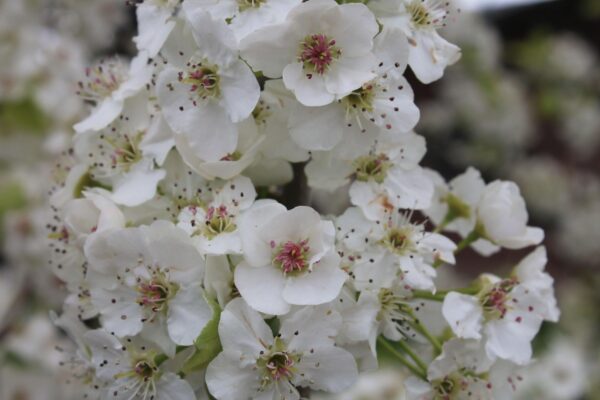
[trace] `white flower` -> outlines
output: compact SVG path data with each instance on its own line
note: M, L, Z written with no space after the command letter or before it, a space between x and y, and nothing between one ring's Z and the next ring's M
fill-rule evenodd
M272 78L282 77L287 88L293 92L301 103L307 106L323 106L350 93L375 77L372 71L375 61L372 51L374 37L378 31L376 20L370 11L362 4L350 4L338 5L334 0L311 0L296 7L288 14L285 22L263 28L247 36L241 43L242 55L255 70L263 72L265 76Z
M354 262L353 272L355 276L354 285L361 290L368 287L390 287L396 275L402 276L403 284L413 288L433 291L435 287L433 279L436 275L435 269L431 266L438 260L453 264L455 260L453 252L457 246L450 240L439 234L425 231L424 224L411 223L411 214L394 212L386 219L373 222L351 207L336 222L338 229L337 234L339 240L343 241L346 247L360 255Z
M189 383L181 378L176 374L157 365L156 357L159 353L155 350L148 347L142 343L128 341L122 343L117 338L102 330L90 331L84 335L84 342L89 348L92 355L91 359L99 379L107 383L107 387L103 389L102 399L129 400L171 399L176 400L195 400L196 396Z
M376 135L381 129L392 134L409 132L415 126L419 118L419 111L412 100L414 96L411 87L402 75L405 69L408 50L404 34L398 29L386 29L374 38L374 52L377 62L372 71L376 74L374 78L345 96L326 106L317 108L298 105L289 117L290 134L296 143L303 148L310 150L330 150L340 143L344 137L351 141L344 133L350 131L351 137L363 135Z
M122 115L113 123L104 129L97 132L87 131L78 135L75 140L75 153L79 160L90 167L84 176L80 178L80 186L95 182L97 186L107 185L111 190L110 198L117 203L128 206L136 206L154 197L158 183L165 175L165 171L159 168L163 163L170 149L174 145L172 133L162 118L151 118L145 110L147 100L145 95L128 100ZM74 169L72 173L80 173L79 169Z
M248 178L240 176L232 180L222 182L221 187L211 187L212 200L207 204L190 205L184 208L179 215L177 226L186 231L193 239L194 243L202 254L220 255L225 254L242 254L242 247L238 227L238 219L243 211L251 206L255 199L256 192L252 183Z
M423 212L437 225L441 225L444 230L457 232L465 239L475 228L477 220L477 208L482 194L485 188L485 184L479 171L470 166L465 172L455 177L447 184L437 172L427 169L425 170L435 185L434 198L430 207ZM499 250L499 247L484 239L478 239L470 245L482 255L489 255Z
M444 0L373 0L367 4L386 27L397 27L403 30L408 39L409 51L408 63L419 80L424 83L430 83L442 77L445 67L454 63L460 58L460 48L448 42L437 33L437 29L443 27L449 14L448 2Z
M215 2L207 2L204 0L185 0L182 6L186 12L194 12L198 9L208 11L212 17L218 20L227 20L237 39L241 40L258 29L271 25L283 22L289 11L302 2L301 0L222 0Z
M95 107L87 118L75 125L74 128L77 132L98 131L104 128L114 121L122 111L125 100L141 92L151 80L154 69L153 64L149 62L149 55L145 52L140 52L131 62L128 68L122 60L114 59L102 61L95 66L86 70L86 80L80 81L78 94L86 100L94 103Z
M412 132L396 136L381 135L376 139L362 144L360 153L356 154L351 150L348 155L344 152L320 153L313 154L311 162L307 165L306 170L310 186L330 190L352 181L350 195L352 203L360 207L368 218L373 220L382 219L394 209L399 208L421 209L429 207L433 195L434 187L429 177L418 164L426 152L425 140Z
M323 221L318 213L309 207L298 207L288 211L281 204L268 200L262 200L255 203L241 218L239 227L242 240L242 247L245 261L237 266L234 277L236 286L242 296L251 307L265 313L280 315L289 312L291 304L304 305L314 305L328 302L337 297L346 279L346 275L339 267L339 257L334 250L334 225L329 221Z
M394 138L388 138L379 140L374 148L369 154L355 159L353 163L355 180L350 188L350 195L352 203L360 207L368 218L373 220L383 217L398 208L422 209L429 207L433 193L433 184L418 164L424 155L426 150L425 140L421 136L411 133Z
M443 353L432 361L427 370L427 383L415 377L409 377L405 382L405 387L408 400L454 400L475 399L482 400L513 399L516 381L521 377L515 374L514 367L507 371L503 364L495 364L486 355L479 341L472 340L451 339L443 345Z
M485 334L485 350L491 359L502 358L521 365L530 361L532 354L531 341L537 333L543 320L557 322L559 315L552 286L554 280L542 270L547 261L545 248L539 247L520 262L510 278L502 279L489 275L484 278L482 290L475 296L452 292L448 293L444 300L442 312L453 332L460 338L482 339L482 330Z
M156 89L159 103L166 121L175 133L185 136L189 147L196 156L205 161L217 161L235 150L238 139L238 134L236 124L249 116L257 103L260 93L259 85L249 67L238 58L237 41L224 21L214 21L208 13L199 11L186 15L188 23L180 21L174 29L161 52L169 63L157 79Z
M525 203L516 184L512 182L497 180L487 185L483 191L477 209L477 217L483 231L483 238L489 240L493 243L511 249L517 249L540 243L544 237L543 229L527 226L528 216Z
M302 308L284 318L278 335L274 337L268 325L264 322L259 313L250 308L241 298L231 301L222 313L219 325L219 334L224 351L212 361L207 370L206 381L210 393L219 400L264 399L284 399L297 400L301 397L296 388L300 386L330 392L339 392L350 386L357 378L356 364L351 354L335 345L333 340L341 326L341 319L338 313L326 306Z
M175 344L191 345L213 314L203 295L202 284L204 261L185 232L165 221L157 221L151 225L104 232L86 243L86 254L90 267L100 274L92 283L91 295L93 303L99 310L104 328L120 337L137 335L140 331L145 338L156 343L168 354L174 354Z

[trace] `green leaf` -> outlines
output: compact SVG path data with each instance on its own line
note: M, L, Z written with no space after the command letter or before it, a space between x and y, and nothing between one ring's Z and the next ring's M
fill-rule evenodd
M214 299L207 299L213 311L213 317L204 328L198 337L195 342L196 351L186 361L181 370L186 375L192 372L203 369L221 352L222 348L218 333L218 329L221 313L220 305Z

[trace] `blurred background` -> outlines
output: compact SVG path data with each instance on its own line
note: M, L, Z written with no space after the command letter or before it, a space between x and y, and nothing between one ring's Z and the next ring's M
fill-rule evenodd
M518 182L529 207L531 225L544 227L550 259L548 269L556 279L562 322L544 327L535 344L537 363L527 371L519 394L521 399L557 400L600 399L600 157L600 0L463 0L457 4L462 10L449 25L443 36L463 49L462 61L448 69L442 80L426 87L411 79L422 118L416 130L427 138L428 150L424 163L451 179L471 165L481 170L486 180L507 179ZM117 54L125 60L135 52L131 39L135 34L135 8L121 0L0 0L0 269L0 400L66 399L65 389L55 385L61 349L71 344L52 324L50 311L59 311L65 296L63 285L48 268L48 224L54 216L46 201L55 183L63 181L70 166L69 148L73 125L86 114L85 104L77 94L77 83L88 67L100 58ZM488 260L466 251L453 279L472 278L484 270L501 275L527 252L506 251ZM363 381L344 399L401 399L397 375L384 372Z

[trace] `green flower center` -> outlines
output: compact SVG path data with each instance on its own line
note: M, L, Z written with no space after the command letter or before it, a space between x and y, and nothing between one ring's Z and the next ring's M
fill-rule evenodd
M139 282L137 288L138 296L137 301L139 305L147 308L153 312L156 313L166 310L169 300L175 296L179 288L178 284L171 283L163 272L156 272L151 280Z
M355 175L356 180L361 181L368 181L372 179L377 183L382 183L385 179L387 172L392 165L388 157L384 154L377 155L370 155L359 157L354 161Z
M217 66L205 62L191 63L190 61L187 74L183 72L179 72L178 77L179 82L190 85L190 91L196 94L200 99L215 98L220 95L220 79Z
M145 380L152 378L156 372L157 368L154 363L148 360L140 360L135 364L134 369L135 373L141 378Z
M375 83L369 81L359 88L355 90L341 100L346 110L347 115L351 113L356 110L359 110L363 112L372 112L374 109L373 102L375 98Z
M509 302L511 298L510 294L518 282L516 278L508 278L496 283L480 294L479 299L481 305L483 309L486 320L495 320L503 318L511 306Z
M285 379L291 379L297 371L296 365L297 365L300 359L299 355L286 351L285 346L280 338L276 338L273 344L257 361L257 365L262 372L261 387L264 388L275 382Z
M387 247L392 251L398 254L404 254L409 251L414 250L415 245L411 239L413 232L409 227L404 227L400 228L393 228L388 231L387 234L383 240L383 244Z
M233 232L236 228L233 218L228 213L227 207L224 205L217 207L209 207L206 214L204 234L211 239L222 233Z

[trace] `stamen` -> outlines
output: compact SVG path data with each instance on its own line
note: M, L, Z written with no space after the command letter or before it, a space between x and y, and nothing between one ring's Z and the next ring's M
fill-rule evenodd
M322 34L314 34L306 37L300 45L298 60L303 63L304 69L310 71L307 75L310 79L312 76L310 72L322 75L326 72L334 61L340 57L341 53L341 49L336 46L335 47L336 41Z
M310 249L308 245L308 240L301 240L303 241L296 242L288 241L277 248L273 262L286 274L291 274L304 272L309 267L308 254Z

